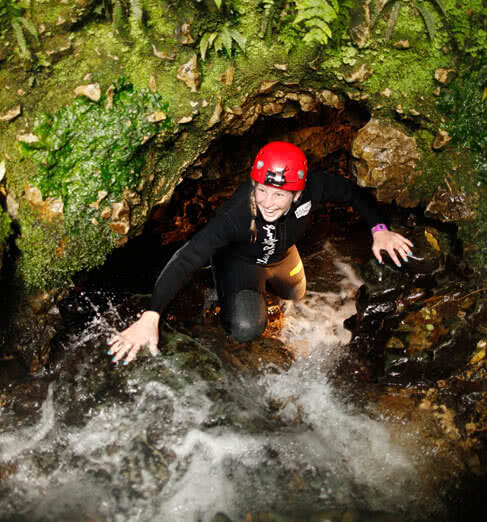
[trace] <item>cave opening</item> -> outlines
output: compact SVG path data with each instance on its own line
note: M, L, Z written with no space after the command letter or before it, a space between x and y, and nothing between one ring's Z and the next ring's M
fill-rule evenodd
M79 279L86 286L88 277L90 287L140 294L150 294L160 271L178 248L182 246L193 234L203 227L216 210L249 175L254 157L261 147L271 141L288 141L297 145L306 153L310 169L316 169L354 179L351 154L352 143L359 130L369 121L370 116L365 107L355 102L350 102L345 107L338 109L319 103L312 111L297 110L293 117L284 117L290 110L271 116L260 116L244 134L225 134L215 139L205 152L186 169L168 202L153 208L143 233L113 253L103 266ZM328 204L313 214L313 226L298 246L303 255L310 252L317 239L324 235L343 234L345 229L350 241L361 240L363 257L369 255L369 236L359 216L351 207ZM199 284L212 287L211 270L203 270L194 276L193 290Z

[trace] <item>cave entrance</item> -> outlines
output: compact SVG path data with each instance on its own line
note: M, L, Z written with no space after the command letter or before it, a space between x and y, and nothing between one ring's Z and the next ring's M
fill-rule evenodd
M292 118L285 117L286 112L270 117L261 116L253 126L243 135L226 134L215 140L210 146L184 173L169 202L154 209L148 224L147 233L157 235L161 244L168 245L175 241L184 241L205 224L208 219L214 212L233 192L237 186L248 178L255 155L262 146L271 141L288 141L297 145L304 151L308 159L309 168L353 178L351 156L352 143L357 133L368 121L370 117L366 109L354 103L340 110L324 105L319 105L314 111L306 112L300 111Z
M351 155L351 147L356 134L370 120L370 115L359 103L351 102L339 109L319 103L314 105L313 110L305 111L299 109L299 103L291 102L283 106L281 112L270 116L260 115L249 129L242 134L228 133L214 139L206 151L195 160L185 171L169 202L153 209L143 234L116 251L96 275L97 284L117 290L139 293L150 293L160 271L176 250L206 223L216 210L248 176L256 153L265 143L278 140L292 142L301 148L308 158L309 168L353 178ZM360 217L349 207L330 205L315 213L313 230L299 247L304 254L312 249L314 240L321 232L332 234L334 224L343 228L358 222ZM211 273L206 270L206 282L211 285Z

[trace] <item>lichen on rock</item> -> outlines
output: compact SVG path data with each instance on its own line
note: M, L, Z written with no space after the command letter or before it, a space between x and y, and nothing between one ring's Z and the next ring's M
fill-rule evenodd
M359 185L377 188L378 198L382 201L390 202L397 197L400 191L406 187L410 179L414 174L415 168L420 156L414 137L410 137L394 126L373 119L360 130L352 146L352 154L355 159L354 167Z

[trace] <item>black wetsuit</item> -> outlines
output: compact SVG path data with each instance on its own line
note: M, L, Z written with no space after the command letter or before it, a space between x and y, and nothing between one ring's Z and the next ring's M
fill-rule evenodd
M302 236L309 225L312 211L325 202L350 203L372 227L383 222L374 199L368 192L342 177L318 172L309 172L306 185L298 201L293 203L289 211L273 223L266 222L259 213L256 220L257 238L255 242L251 241L250 227L251 217L249 198L252 185L250 180L240 186L216 213L212 219L182 247L177 251L162 271L156 283L152 297L151 310L162 312L195 271L211 261L213 266L223 325L237 340L245 341L258 337L265 328L267 320L266 307L262 294L267 283L273 292L283 298L299 299L304 296L306 285L304 270L295 244Z

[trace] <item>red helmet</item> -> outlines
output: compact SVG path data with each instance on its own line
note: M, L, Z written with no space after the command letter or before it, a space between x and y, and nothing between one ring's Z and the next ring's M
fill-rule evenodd
M250 175L253 180L260 183L291 191L299 191L304 189L306 183L307 167L307 161L303 152L296 146L290 143L284 142L271 142L263 147L258 153L255 159Z

